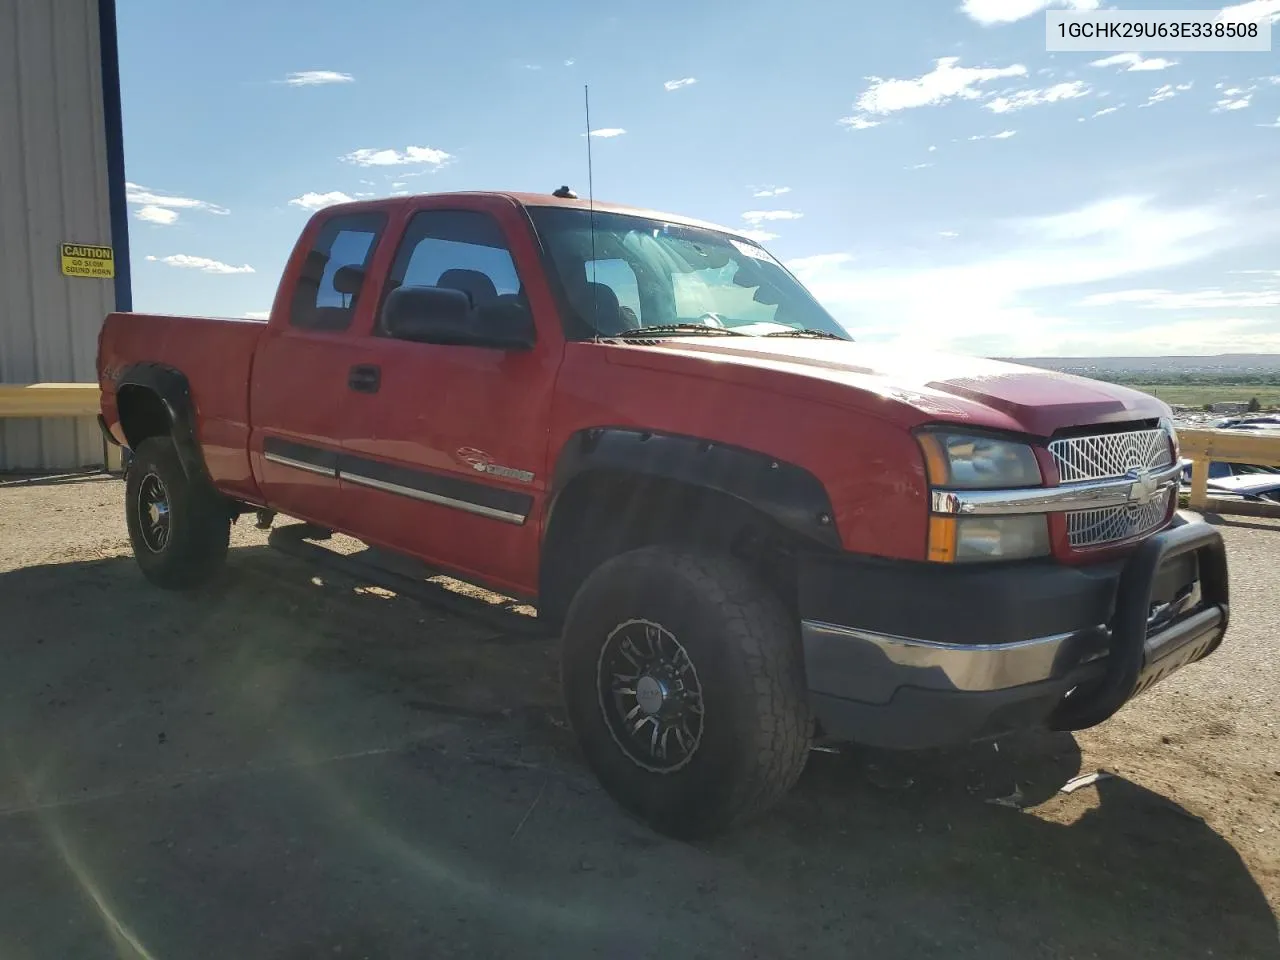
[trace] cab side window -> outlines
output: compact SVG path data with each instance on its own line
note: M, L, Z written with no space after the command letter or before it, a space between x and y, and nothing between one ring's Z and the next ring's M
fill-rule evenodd
M410 221L392 266L385 294L401 286L427 286L457 290L466 294L474 311L504 300L526 304L525 295L508 246L499 225L489 214L473 211L421 211Z
M290 326L323 331L342 331L350 326L364 284L366 271L387 220L381 213L336 216L323 224L306 258L294 291L290 315Z

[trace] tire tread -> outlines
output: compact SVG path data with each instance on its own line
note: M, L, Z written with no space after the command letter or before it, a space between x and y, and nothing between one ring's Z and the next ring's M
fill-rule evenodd
M660 582L673 573L690 588L718 624L718 638L727 648L724 663L743 706L738 715L751 718L746 728L737 730L741 742L727 789L712 809L670 818L682 835L692 837L723 832L766 811L792 788L805 767L813 729L797 627L781 602L744 564L730 556L670 545L652 545L614 557L592 573L571 605L565 624L572 630L581 607L597 603L599 594L620 579L635 583ZM660 816L650 820L660 829L671 832Z

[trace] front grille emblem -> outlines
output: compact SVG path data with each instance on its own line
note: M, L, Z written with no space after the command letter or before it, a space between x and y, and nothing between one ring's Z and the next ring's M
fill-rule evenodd
M1151 502L1157 494L1159 488L1157 480L1148 469L1144 468L1129 469L1125 475L1132 480L1128 496L1129 502L1137 506L1145 506Z

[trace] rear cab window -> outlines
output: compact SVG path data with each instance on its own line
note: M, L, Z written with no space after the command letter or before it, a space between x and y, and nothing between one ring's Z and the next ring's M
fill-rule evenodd
M364 283L365 273L386 225L386 217L384 213L372 212L334 216L322 225L307 255L295 286L289 320L290 326L304 329L333 332L346 330L351 324Z

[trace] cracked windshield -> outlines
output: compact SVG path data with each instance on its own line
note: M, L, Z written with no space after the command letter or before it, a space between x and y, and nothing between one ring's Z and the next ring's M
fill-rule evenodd
M0 0L0 960L390 960L394 958L1280 960L1280 0L654 1L642 7L516 1Z

